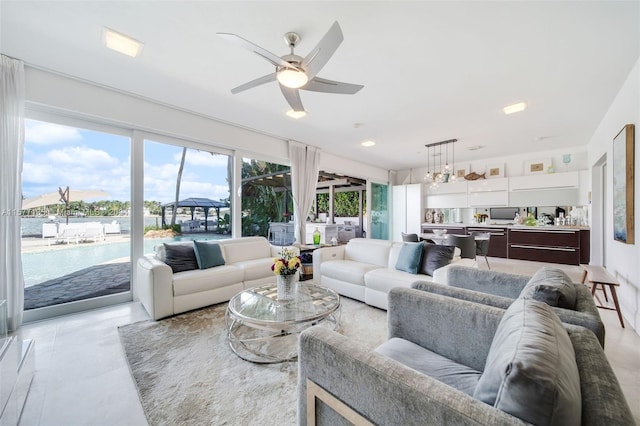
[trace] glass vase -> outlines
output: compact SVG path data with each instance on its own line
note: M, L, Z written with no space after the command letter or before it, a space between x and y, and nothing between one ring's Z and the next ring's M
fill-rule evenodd
M291 300L295 299L297 291L297 274L293 274L289 275L277 275L277 300Z

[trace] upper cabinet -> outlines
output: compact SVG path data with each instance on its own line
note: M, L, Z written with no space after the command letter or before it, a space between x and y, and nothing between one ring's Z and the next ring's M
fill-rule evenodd
M468 182L464 180L454 182L444 183L434 187L426 184L426 208L463 208L467 207L467 186Z
M577 189L580 185L579 172L568 172L564 173L543 174L509 177L509 189L511 192L520 191L534 191L545 190L568 189Z
M509 202L509 196L508 192L509 182L509 178L497 178L495 179L486 179L471 181L468 182L468 207L480 207L503 206L507 206Z

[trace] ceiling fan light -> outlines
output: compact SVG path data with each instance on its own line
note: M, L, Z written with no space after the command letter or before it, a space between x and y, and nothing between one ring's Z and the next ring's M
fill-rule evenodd
M307 113L304 111L295 111L292 109L290 109L290 110L286 112L286 115L292 118L297 119L304 117Z
M305 72L293 69L287 68L282 68L277 73L277 79L279 83L287 87L292 88L299 88L303 86L308 82L308 78Z

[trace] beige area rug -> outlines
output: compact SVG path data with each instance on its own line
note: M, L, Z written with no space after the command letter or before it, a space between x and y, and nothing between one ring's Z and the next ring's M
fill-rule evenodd
M153 425L296 425L296 398L297 362L278 364L254 364L240 359L229 348L225 333L224 314L226 307L225 303L158 321L144 321L124 326L119 328L120 339L148 421ZM365 346L373 348L386 340L386 312L343 297L340 332Z

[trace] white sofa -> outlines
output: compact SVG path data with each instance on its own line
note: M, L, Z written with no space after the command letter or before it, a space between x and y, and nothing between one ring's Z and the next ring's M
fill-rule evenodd
M243 238L216 241L220 246L226 264L206 269L197 269L174 273L171 267L162 261L164 245L156 246L156 254L147 254L138 260L137 267L138 296L151 318L155 320L191 310L230 300L234 295L245 289L276 282L271 267L274 258L280 255L282 247L272 245L263 237L245 237ZM191 241L179 244L192 244Z
M478 267L475 259L460 259L458 248L451 264L438 269L433 273L433 277L421 274L413 274L395 269L401 249L404 243L385 240L354 238L345 245L321 248L313 251L313 260L314 282L328 287L343 295L382 309L387 309L387 296L390 289L396 287L410 288L415 281L425 281L446 282L446 273L449 266L454 264L463 266Z

